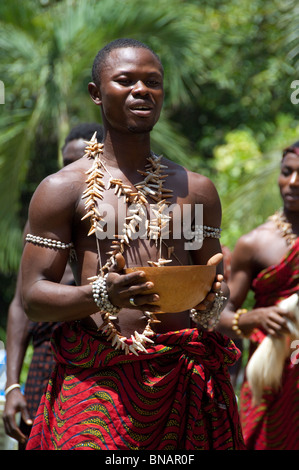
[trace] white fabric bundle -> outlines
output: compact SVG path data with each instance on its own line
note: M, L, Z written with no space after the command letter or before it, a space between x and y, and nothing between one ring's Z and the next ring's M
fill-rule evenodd
M282 374L286 358L291 356L292 351L291 346L292 341L299 338L299 295L296 293L283 300L278 305L284 312L292 312L296 318L294 322L287 319L287 325L291 334L285 334L279 337L266 336L262 342L258 347L248 362L246 373L249 385L251 389L253 404L259 404L265 387L270 387L276 391L280 388Z

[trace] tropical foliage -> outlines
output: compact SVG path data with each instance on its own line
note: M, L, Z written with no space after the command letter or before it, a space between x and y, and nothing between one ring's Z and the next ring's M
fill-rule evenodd
M0 3L0 78L5 86L5 104L1 105L0 126L0 247L1 307L5 319L7 304L11 298L22 248L22 228L26 219L29 199L40 180L60 167L60 149L68 130L78 122L100 120L100 114L88 96L87 89L93 59L99 49L107 42L118 37L134 37L149 44L161 57L165 70L166 100L161 120L152 134L154 149L192 169L203 172L214 180L220 193L223 206L223 241L232 249L237 238L267 217L280 203L276 182L281 150L286 145L298 138L299 125L296 106L290 100L292 80L299 79L299 10L295 1L233 0L143 0L59 0L27 0L23 2L12 0Z

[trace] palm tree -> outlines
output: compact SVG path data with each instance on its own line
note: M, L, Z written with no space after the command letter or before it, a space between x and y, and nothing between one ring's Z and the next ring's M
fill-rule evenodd
M21 252L21 230L24 217L24 206L21 197L23 191L31 192L39 182L38 178L45 176L48 170L55 167L59 154L59 149L70 127L79 121L92 121L100 118L87 93L87 85L94 56L104 44L118 37L134 37L148 43L160 56L165 68L167 97L161 120L153 134L156 150L181 163L186 163L185 157L187 146L186 140L169 119L169 113L183 103L187 103L197 92L197 78L202 64L197 60L198 69L194 66L193 53L199 42L200 30L196 26L197 7L178 0L146 0L142 2L135 0L86 0L64 0L46 7L36 0L21 2L14 0L0 10L3 20L0 24L0 76L5 85L5 99L4 112L0 118L0 185L2 190L0 196L0 264L2 272L16 270ZM44 168L35 179L28 181L28 172L37 168L42 160Z

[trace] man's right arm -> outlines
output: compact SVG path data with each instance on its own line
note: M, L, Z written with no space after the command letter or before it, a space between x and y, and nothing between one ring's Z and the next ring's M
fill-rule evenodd
M79 286L62 285L60 282L67 264L69 255L69 249L59 249L42 246L27 242L24 248L21 266L22 272L22 292L24 308L29 318L34 321L69 321L83 318L97 311L92 295L92 288L90 284ZM67 172L59 172L46 178L39 186L34 194L30 205L29 214L30 232L34 235L67 243L71 242L72 224L79 190L75 189Z

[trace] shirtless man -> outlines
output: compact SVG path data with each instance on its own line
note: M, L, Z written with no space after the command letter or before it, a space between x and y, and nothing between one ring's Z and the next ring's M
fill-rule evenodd
M299 291L298 281L299 249L299 144L298 141L283 151L278 183L283 203L283 209L272 216L263 224L240 238L232 254L231 276L228 282L230 293L230 300L222 313L218 329L233 338L250 337L249 360L257 347L267 335L278 338L289 333L287 320L293 318L292 312L284 312L277 303ZM254 404L252 393L245 372L245 380L242 387L240 404L244 438L248 449L262 450L279 449L298 450L299 434L297 401L299 377L298 366L291 363L291 353L284 366L282 384L279 390L271 389L263 390L262 402ZM255 294L255 304L253 309L249 311L241 308L250 288Z
M164 98L163 81L163 68L159 59L146 45L132 40L117 40L101 50L94 61L93 80L89 85L89 92L94 103L101 108L104 131L104 149L95 149L100 158L101 173L95 203L81 196L88 189L86 173L96 160L92 153L43 181L32 199L29 216L32 238L25 248L22 263L24 304L28 315L35 321L53 321L66 322L63 328L74 328L82 346L88 340L88 352L96 345L101 349L104 343L127 362L134 362L145 356L157 347L157 339L178 331L190 328L190 312L168 313L159 316L160 322L150 322L151 314L160 309L151 302L159 302L158 294L147 292L153 285L146 281L141 271L124 274L123 267L146 266L151 261L168 260L170 248L172 265L205 264L214 255L221 252L218 236L221 219L221 207L217 192L211 181L205 177L191 172L163 157L160 163L152 154L152 163L147 159L151 156L150 133L159 118ZM132 238L120 248L123 226L119 219L120 198L116 196L116 180L120 180L122 188L137 194L136 186L141 180L140 172L149 166L152 172L161 163L163 167L157 170L172 199L182 210L184 205L191 204L193 220L195 216L195 206L203 203L203 224L216 235L204 238L202 249L187 251L184 237L166 239L162 246L146 238ZM95 426L101 430L101 439L96 438L93 431L92 448L126 449L135 448L163 448L163 445L182 446L181 430L173 444L165 443L160 433L168 434L168 425L157 423L147 439L135 430L133 438L128 422L123 431L115 430L115 420L112 415L119 406L108 410ZM63 286L59 283L68 259L69 250L44 248L34 236L64 242L66 249L71 242L77 255L73 268L77 286ZM29 448L57 448L54 420L50 426L39 416L29 442ZM105 208L105 220L107 227L116 222L113 240L93 234L89 235L92 221L101 214L101 208ZM154 335L142 343L138 351L115 349L116 340L135 337L146 339L149 322ZM59 448L88 447L88 439L71 436L68 431L59 442ZM223 294L228 294L222 279L220 263L217 278L203 308L211 308L221 285ZM97 276L110 257L111 243L115 250L105 283L101 275L91 284L91 279ZM97 279L108 301L104 306L112 316L103 318L103 296L98 302ZM121 420L137 421L142 415L133 418L122 401ZM136 370L132 377L123 365L124 378L119 383L119 387L127 379L137 387ZM106 341L101 328L109 322L111 335ZM98 367L97 378L93 384L95 394L98 386L103 392L103 384L99 385ZM120 388L111 400L123 401ZM69 335L65 332L57 342L61 345ZM143 194L147 206L156 202ZM76 424L80 427L83 423L77 411ZM240 435L230 441L237 447L240 439ZM92 361L98 360L97 349L92 355ZM199 445L209 446L211 441L207 439ZM41 433L49 435L41 444ZM186 425L185 418L181 418L179 426ZM110 416L105 428L100 424ZM103 437L103 428L110 438ZM81 376L77 385L84 384ZM108 398L101 405L108 406ZM166 417L169 412L163 411L162 416ZM117 318L112 308L117 308ZM231 344L227 349L235 351ZM161 175L164 166L168 169ZM151 411L148 416L157 416ZM96 148L90 143L89 149ZM158 193L152 195L157 199Z

